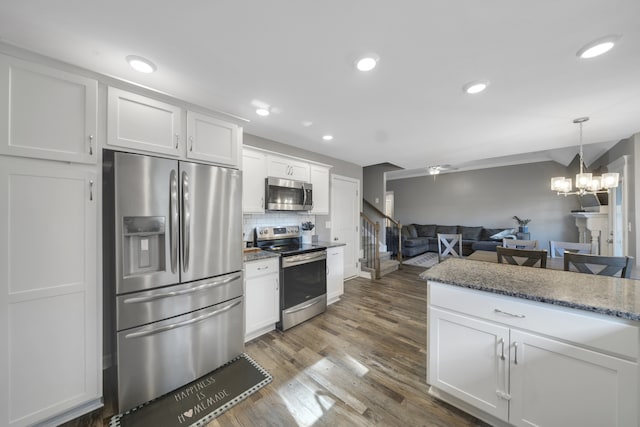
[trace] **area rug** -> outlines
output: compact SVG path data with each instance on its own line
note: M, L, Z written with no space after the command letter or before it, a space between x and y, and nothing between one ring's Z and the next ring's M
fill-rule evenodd
M429 268L437 264L438 264L438 253L428 252L409 259L403 262L403 264L417 266L427 268Z
M214 371L172 392L124 413L112 417L109 423L109 427L140 427L144 426L163 427L201 427L272 381L271 375L247 355L243 353L236 358Z

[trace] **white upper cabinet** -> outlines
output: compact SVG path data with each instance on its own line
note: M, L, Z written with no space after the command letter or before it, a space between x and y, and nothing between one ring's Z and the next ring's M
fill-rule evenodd
M243 213L265 213L265 189L266 167L266 156L263 152L251 150L244 148L242 158L243 194Z
M38 64L31 63L0 54L0 154L82 163L95 164L97 156L96 140L97 128L97 81Z
M237 125L230 123L199 113L187 111L187 150L186 157L192 159L200 160L233 167L239 167L239 153L241 145L241 131Z
M112 87L108 87L108 117L107 144L115 148L126 148L178 157L183 150L180 146L183 144L181 132L182 127L181 118L182 111L179 107Z
M311 164L310 169L310 181L313 186L313 208L311 211L312 214L321 214L325 215L329 214L329 168L319 165Z
M309 163L285 157L271 155L267 155L267 172L268 176L297 180L305 182L309 182L310 178L310 170Z

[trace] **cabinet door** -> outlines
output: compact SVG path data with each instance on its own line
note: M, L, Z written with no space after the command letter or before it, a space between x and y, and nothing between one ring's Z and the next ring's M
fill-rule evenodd
M125 148L147 152L175 156L179 156L181 152L181 111L179 107L115 88L108 87L108 127L107 144L114 147Z
M638 421L637 397L638 389L638 375L637 364L589 350L535 335L511 330L511 406L510 423L517 426L625 426L637 425Z
M245 299L246 303L245 330L245 341L252 339L269 330L274 329L275 324L279 319L279 258L273 258L265 260L249 262L245 265L246 273L246 286Z
M312 214L329 214L329 168L316 165L311 165L310 170L310 181L313 186L313 208L311 211Z
M0 115L0 154L4 154L81 163L95 164L97 155L96 139L97 125L97 81L43 66L0 55Z
M85 404L95 403L102 394L101 350L102 336L102 308L98 303L96 269L97 210L96 205L99 198L96 173L85 166L73 166L60 162L15 158L0 156L0 272L0 343L0 426L30 425Z
M242 166L243 174L243 213L265 213L265 189L266 167L266 155L261 152L245 149L243 149L243 162Z
M435 387L504 421L508 419L508 373L508 353L509 329L495 324L456 314L447 311L429 307L430 312L429 339L428 382Z
M187 111L187 158L194 159L237 168L239 165L239 154L241 143L241 135L242 131L239 126L199 113Z
M327 302L330 304L337 301L344 292L344 247L335 247L327 249Z
M268 176L291 179L300 181L309 182L310 171L309 164L307 163L284 157L276 156L268 156L267 160L268 164Z

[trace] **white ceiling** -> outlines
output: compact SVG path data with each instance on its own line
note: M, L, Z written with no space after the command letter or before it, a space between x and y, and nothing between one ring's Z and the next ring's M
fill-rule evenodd
M137 83L204 106L249 119L245 132L362 165L388 162L410 169L439 164L461 165L504 156L520 158L523 152L549 152L578 144L578 130L571 120L584 115L592 118L584 126L584 142L611 144L640 131L640 1L636 0L445 0L322 0L190 0L121 0L99 1L77 0L7 0L0 2L0 40L98 72ZM623 36L611 52L592 60L579 60L575 53L587 43L612 33ZM123 57L132 54L142 55L157 64L158 72L147 76L131 70ZM357 56L372 51L381 57L378 68L366 75L352 66ZM461 92L463 84L480 78L491 81L488 91L472 97ZM255 101L269 105L275 112L265 119L255 114ZM336 136L332 142L321 141L325 132ZM314 122L310 127L301 126L303 121Z

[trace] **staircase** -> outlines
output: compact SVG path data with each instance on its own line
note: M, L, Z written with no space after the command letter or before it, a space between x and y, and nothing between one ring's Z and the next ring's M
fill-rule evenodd
M401 227L400 223L387 216L381 212L364 200L370 206L381 216L382 216L389 225L385 230L388 239L387 244L392 243L393 251L387 251L387 247L381 244L380 235L380 222L374 222L365 214L361 212L361 240L362 256L360 259L361 271L369 273L372 280L380 278L402 267L402 257L400 241L400 231Z

